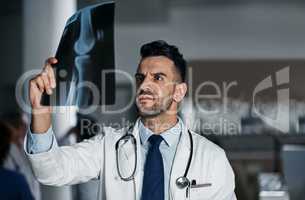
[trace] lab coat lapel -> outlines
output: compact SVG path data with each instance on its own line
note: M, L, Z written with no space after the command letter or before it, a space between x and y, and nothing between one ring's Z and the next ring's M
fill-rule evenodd
M136 143L137 149L137 167L135 175L135 183L137 195L137 199L140 199L140 192L139 192L142 179L141 177L143 176L142 167L141 167L143 164L141 152L141 147L140 136L138 126L139 128L139 122L140 118L138 118L134 126L133 133L132 133L136 139L137 145Z
M137 119L131 134L134 135L134 136L136 140L136 144L137 150L136 148L137 158L137 166L135 174L135 183L137 195L137 198L139 198L139 192L141 181L141 176L143 176L141 168L142 164L140 136L139 135L139 128L138 130L139 119ZM134 164L135 156L134 152L131 147L130 149L129 147L127 148L123 148L123 151L125 152L122 152L125 156L122 157L122 169L124 168L129 169L127 168L131 167L133 168ZM133 188L133 181L129 181ZM131 172L133 170L130 168ZM128 146L132 147L131 145Z
M172 170L170 178L170 191L169 196L170 194L170 199L185 199L186 191L186 189L179 189L176 184L176 179L179 177L183 176L185 172L190 153L190 141L187 127L183 125L182 129L183 128L180 140L178 144L175 156L173 163Z

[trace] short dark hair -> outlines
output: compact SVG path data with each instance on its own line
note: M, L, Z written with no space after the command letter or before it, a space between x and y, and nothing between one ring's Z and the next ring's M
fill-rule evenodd
M186 62L179 50L176 46L172 45L170 45L166 42L162 40L156 40L158 41L153 41L149 43L142 45L140 52L142 59L147 57L156 56L164 56L168 58L174 62L175 66L181 77L182 82L185 82L186 70Z
M10 146L11 129L10 128L8 124L2 121L0 121L0 166L2 166L9 152Z

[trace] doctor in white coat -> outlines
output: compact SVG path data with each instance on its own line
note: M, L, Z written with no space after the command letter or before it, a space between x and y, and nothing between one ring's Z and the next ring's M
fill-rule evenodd
M59 147L54 136L51 123L51 107L42 106L40 102L43 91L52 94L52 89L56 87L54 72L51 65L58 61L54 58L48 59L43 71L30 81L30 98L32 109L32 121L24 143L25 149L37 178L42 184L60 186L85 182L91 179L100 179L99 199L116 200L131 200L135 199L148 200L165 200L169 199L182 200L186 199L201 200L236 200L234 174L223 150L202 136L190 131L177 115L179 104L183 99L187 91L187 85L185 81L186 63L178 48L163 41L154 41L141 46L141 58L135 76L137 90L136 101L139 117L133 126L117 130L110 127L103 128L103 133L97 135L93 138L71 146Z

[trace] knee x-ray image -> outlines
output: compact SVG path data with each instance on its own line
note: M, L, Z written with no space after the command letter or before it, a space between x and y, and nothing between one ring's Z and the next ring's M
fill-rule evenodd
M115 76L113 72L114 68L114 3L110 2L94 5L80 10L71 17L67 22L55 56L59 62L54 66L56 77L57 87L51 96L44 95L43 100L43 105L68 106L74 105L82 108L94 105L109 105L114 103L115 99Z

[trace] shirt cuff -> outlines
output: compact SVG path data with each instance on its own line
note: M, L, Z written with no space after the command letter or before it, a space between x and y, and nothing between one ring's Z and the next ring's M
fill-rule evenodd
M27 145L26 143L27 148L27 152L31 154L35 154L49 151L52 147L53 146L54 136L52 128L52 126L50 126L50 127L45 133L41 133L37 134L31 132L30 128L29 127L27 135Z

